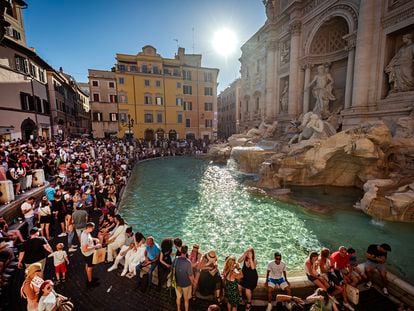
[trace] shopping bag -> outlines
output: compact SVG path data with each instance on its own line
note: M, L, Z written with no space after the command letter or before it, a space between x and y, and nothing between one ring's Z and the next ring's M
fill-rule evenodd
M347 284L346 287L346 294L348 298L348 300L354 304L354 305L358 305L359 301L359 289Z
M95 265L101 263L105 261L106 251L106 247L105 247L103 248L102 248L94 250L93 258L93 262L91 262Z

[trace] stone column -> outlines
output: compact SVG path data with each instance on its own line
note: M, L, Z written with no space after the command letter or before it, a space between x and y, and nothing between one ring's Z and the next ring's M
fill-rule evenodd
M361 108L368 105L368 98L371 79L371 67L373 64L372 60L374 56L373 53L373 45L372 43L375 32L379 30L375 29L376 23L376 12L379 11L378 2L374 0L361 0L359 14L355 58L355 62L357 65L354 71L354 76L353 80L354 84L352 98L352 107L357 107Z
M275 108L276 96L276 91L274 85L275 77L276 69L277 71L276 64L276 60L275 55L277 47L277 41L273 41L268 42L266 48L267 61L266 66L266 85L265 83L266 90L265 99L266 113L265 118L274 118L276 113Z
M303 67L305 71L304 82L303 109L303 113L307 113L309 111L310 93L310 89L308 86L310 82L311 66L310 64L307 64L303 66Z
M292 22L289 26L291 36L290 55L290 60L289 91L289 95L288 114L291 116L296 117L299 111L298 107L300 103L299 102L298 90L299 84L299 69L300 43L301 25L300 21L297 20Z
M347 109L351 107L352 100L353 80L354 70L355 52L356 34L354 33L348 35L344 37L348 42L347 46L346 48L348 52L347 71L346 76L346 80L345 99L344 108Z

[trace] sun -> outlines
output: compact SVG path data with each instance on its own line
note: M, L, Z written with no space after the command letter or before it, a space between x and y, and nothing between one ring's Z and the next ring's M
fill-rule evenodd
M237 39L235 33L231 30L227 28L223 28L218 30L214 33L213 40L213 45L216 52L224 56L227 56L233 53L236 49L237 43Z

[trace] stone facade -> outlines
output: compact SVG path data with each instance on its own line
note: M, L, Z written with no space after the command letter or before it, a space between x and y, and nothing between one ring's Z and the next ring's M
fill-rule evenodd
M219 94L217 101L218 125L218 138L227 138L234 134L242 132L244 129L240 127L239 121L240 119L240 113L239 113L241 102L240 92L241 93L240 79L237 79L228 87Z
M262 120L269 119L281 121L290 121L309 111L319 113L324 120L333 115L339 119L337 130L345 129L359 124L364 121L383 120L388 126L394 126L397 119L403 116L407 116L413 107L414 99L414 43L414 1L374 0L268 0L264 2L268 21L242 46L241 67L242 102L240 126L250 128L259 124Z

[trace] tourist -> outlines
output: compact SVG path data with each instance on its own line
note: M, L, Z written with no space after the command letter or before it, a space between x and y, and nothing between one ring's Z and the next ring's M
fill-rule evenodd
M304 310L304 306L305 302L299 297L281 294L277 294L275 299L276 305L276 310L284 310L295 311Z
M132 229L132 227L127 227L124 234L125 238L124 239L124 243L121 247L119 253L116 257L114 263L107 271L110 272L117 269L118 267L119 262L125 257L129 250L133 248L134 246L134 235Z
M243 274L240 269L239 265L236 261L236 259L234 256L230 256L225 260L224 268L222 273L224 281L225 286L224 287L224 292L227 302L227 307L228 311L237 311L238 306L240 303L241 298L238 287L239 281L243 276Z
M306 300L308 303L312 303L314 304L310 310L339 311L339 309L335 300L330 294L329 296L329 292L321 288L318 288L315 292L315 293L307 297Z
M193 270L194 282L192 290L192 297L194 301L196 298L196 294L200 272L200 268L199 268L202 256L202 255L199 250L200 246L198 244L194 244L191 252L189 258L191 262Z
M267 271L266 276L265 287L267 287L268 297L268 302L267 311L270 311L272 308L272 298L273 290L279 288L284 291L286 291L288 295L291 295L291 290L290 285L287 279L286 264L282 260L282 256L280 252L274 252L274 260L270 261L267 266Z
M304 269L307 277L309 281L310 281L320 288L324 289L325 291L329 288L329 284L327 280L321 276L318 272L318 258L319 254L316 252L311 252L305 262Z
M142 233L136 232L134 236L134 244L132 248L125 254L125 259L124 268L120 276L126 276L131 277L135 276L136 270L136 266L141 263L145 260L145 238Z
M385 295L389 295L387 286L388 284L387 273L385 264L387 259L387 253L391 251L391 245L384 243L380 245L376 244L370 244L366 252L366 256L367 260L365 263L365 270L368 281L366 285L369 289L372 285L372 274L374 270L378 270L380 274L383 284L383 292Z
M113 262L114 258L114 254L125 242L125 237L126 239L125 233L127 226L124 221L120 215L116 215L115 218L116 227L115 228L110 234L107 244L107 261L109 262Z
M54 216L55 221L58 226L60 225L60 229L61 233L57 236L60 237L66 236L65 221L65 217L66 215L64 207L64 204L62 200L61 193L60 189L56 191L55 196L53 201L51 201L52 205L52 213ZM55 228L57 234L58 230L55 224Z
M57 295L54 291L54 283L50 280L45 280L40 287L39 293L38 296L38 311L53 311L58 310L58 302Z
M6 238L12 239L14 243L13 243L15 247L18 244L22 243L25 241L20 231L16 229L17 230L10 230L8 225L3 216L0 216L0 236Z
M240 286L245 289L246 296L247 300L246 305L246 310L250 310L251 306L251 302L254 289L257 287L258 279L258 274L256 269L257 263L254 249L251 247L249 247L238 260L239 263L243 263L242 271L243 277L240 282Z
M349 274L350 282L349 282L352 286L356 287L360 282L366 278L363 271L358 267L358 262L356 254L356 252L353 248L349 247L347 251L350 256L350 269Z
M158 265L158 289L160 290L164 284L167 279L169 273L170 273L172 262L172 257L173 240L170 238L166 238L161 242L161 246L160 259Z
M349 261L350 257L348 253L347 252L347 248L343 246L340 246L338 251L332 253L331 258L330 256L331 265L333 269L336 276L341 284L343 283L343 279L344 279L343 275L345 271L345 270L349 269Z
M72 218L75 230L79 240L80 240L82 231L84 230L88 221L89 216L86 210L83 209L83 204L80 202L75 205L75 210L72 214Z
M69 260L66 251L64 251L64 244L59 242L56 246L56 251L52 252L48 257L53 257L53 261L55 269L55 272L57 283L61 282L59 281L65 282L66 280L67 265L69 264ZM62 274L62 278L60 278L60 274Z
M100 249L101 245L98 238L93 238L91 234L95 228L95 224L92 222L88 222L85 229L81 235L81 251L83 255L85 262L85 268L87 279L87 288L94 287L99 285L98 279L93 278L93 259L94 249Z
M198 286L199 291L202 296L214 295L218 303L221 303L220 293L222 285L222 279L219 272L218 265L218 259L215 251L212 250L207 253L203 255L200 263L200 276Z
M20 177L17 173L15 167L15 163L13 166L9 164L8 171L7 169L6 175L7 179L11 181L12 181L15 195L17 196L20 195ZM10 160L10 155L9 158Z
M214 305L210 305L207 310L208 311L219 311L221 310L219 306L216 304L212 304Z
M185 245L181 245L180 256L177 256L172 264L173 266L173 270L175 274L176 284L175 293L176 291L176 298L177 310L180 311L181 309L181 298L184 297L184 307L185 311L189 311L189 301L191 297L192 291L192 285L194 282L194 280L191 263L187 257L188 247Z
M148 277L148 286L149 288L152 282L152 273L157 266L157 264L159 260L160 253L160 249L157 243L154 242L154 238L152 236L148 236L146 240L146 245L144 254L145 260L141 263L136 266L136 267L137 284L139 288L141 284L141 278L140 273L143 267L149 266Z
M177 237L178 238L175 238L173 242L174 242L174 245L176 249L176 253L175 255L176 257L180 256L181 247L183 243L181 239Z
M20 269L23 267L23 263L25 264L26 268L30 265L37 262L41 263L42 271L43 271L45 267L46 261L45 251L51 253L53 252L50 246L44 237L40 237L40 228L34 227L29 231L30 238L23 243L21 251L19 254L18 266Z
M100 242L100 244L105 245L107 244L107 240L109 239L111 231L115 229L116 225L115 216L114 214L107 214L103 216L105 217L104 218L100 225L98 234L98 238Z
M25 201L21 206L21 210L28 225L28 230L30 233L30 231L34 226L35 215L34 212L34 206L35 198L33 197L29 197L29 198L25 200Z
M43 268L40 263L35 263L28 266L25 272L25 278L21 287L20 291L22 298L27 299L27 311L38 311L38 297L39 289L43 281L43 274L42 270Z
M48 201L47 196L43 196L41 201L39 204L38 214L39 218L39 222L42 236L46 237L47 241L51 239L50 234L50 225L52 221L51 203Z

